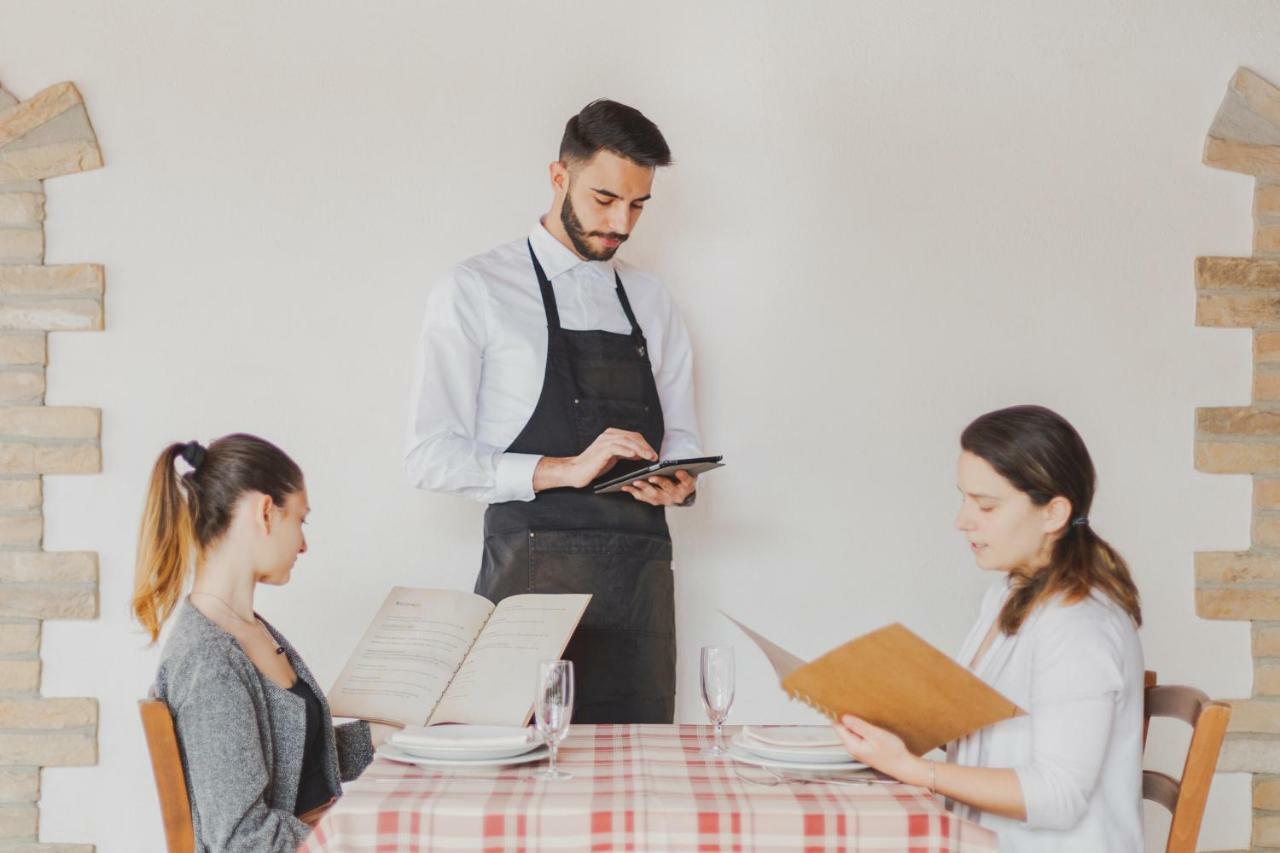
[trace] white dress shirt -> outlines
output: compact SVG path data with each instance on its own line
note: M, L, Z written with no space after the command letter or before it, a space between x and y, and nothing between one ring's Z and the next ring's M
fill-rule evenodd
M525 238L459 263L429 293L418 351L403 460L409 481L419 488L455 494L488 503L534 499L533 472L541 456L505 452L529 421L542 392L547 356L547 321ZM687 331L669 294L657 278L619 263L618 270L638 324L646 339L665 424L660 458L687 458L701 455L694 405L693 357ZM631 328L617 296L613 262L583 261L538 223L528 236L554 292L562 328L630 333Z
M1001 853L1108 853L1140 853L1143 848L1142 809L1142 734L1144 714L1144 662L1137 631L1130 617L1106 595L1096 590L1091 597L1069 606L1055 601L1034 610L1012 638L999 632L973 672L1028 713L981 730L948 746L948 760L962 765L1015 769L1027 807L1025 823L955 804L958 813L996 831ZM1008 577L1001 577L985 594L979 618L962 647L959 661L968 666L1009 594Z

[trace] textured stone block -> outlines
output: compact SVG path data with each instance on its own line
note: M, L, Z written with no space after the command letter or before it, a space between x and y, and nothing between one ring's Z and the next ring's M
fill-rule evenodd
M1255 623L1253 627L1253 639L1252 644L1254 657L1280 657L1280 625L1276 625L1261 623Z
M1280 216L1280 183L1267 183L1260 181L1255 185L1254 208L1254 215L1259 216Z
M1263 734L1280 734L1280 702L1264 699L1250 699L1231 701L1232 711L1228 731Z
M0 583L94 583L98 578L98 555L94 552L60 552L38 551L34 552L14 552L0 553Z
M97 725L98 707L95 698L33 698L29 699L0 699L0 729L63 730Z
M40 228L0 228L0 265L32 265L42 263L44 256L44 234Z
M1230 257L1206 256L1197 258L1195 264L1196 287L1201 290L1280 290L1280 260L1262 259L1247 257Z
M1255 510L1275 510L1280 509L1280 478L1266 477L1254 477L1253 502Z
M1268 663L1260 663L1255 665L1253 691L1255 696L1265 696L1274 697L1280 694L1280 665Z
M1260 850L1266 848L1280 847L1280 816L1274 815L1255 815L1253 823L1252 844L1254 850Z
M0 583L0 616L14 616L45 619L91 619L97 616L97 590L95 586L68 584Z
M47 362L47 336L42 332L13 332L0 334L0 364L13 365L33 365L44 366ZM1 275L4 268L0 268Z
M52 843L42 843L34 842L13 842L0 846L0 853L95 853L94 845L84 844Z
M1208 473L1234 473L1239 474L1262 473L1280 473L1280 443L1254 442L1238 442L1197 439L1195 453L1197 470Z
M104 290L104 270L101 265L91 264L33 266L29 265L0 268L0 296L41 297L52 298L101 297Z
M38 825L38 812L35 804L6 803L0 805L0 840L15 840L36 839Z
M103 164L101 153L96 142L76 141L19 150L0 149L0 181L5 182L47 178L100 168Z
M41 663L38 658L28 660L0 660L0 692L9 693L33 693L38 691L40 682Z
M34 299L29 301L15 302L0 302L0 331L23 330L70 331L99 330L103 327L102 301L91 299L52 299L46 300Z
M102 166L102 160L93 131L78 92L72 84L63 82L0 112L0 181L41 179Z
M38 404L42 402L45 391L45 373L43 367L35 368L20 368L0 370L0 405L19 404Z
M1266 403L1273 403L1280 400L1280 371L1269 365L1256 365L1253 380L1252 397L1255 402Z
M13 511L33 509L40 509L42 502L42 480L37 477L15 479L0 479L0 511Z
M1196 578L1198 583L1239 583L1280 582L1280 555L1272 556L1262 555L1246 552L1202 552L1194 555ZM0 572L0 580L4 576Z
M44 220L45 212L45 195L40 192L0 192L0 227L39 227Z
M17 766L26 765L49 766L78 766L91 765L96 762L96 739L91 731L81 730L55 733L13 732L0 732L0 765Z
M1237 772L1274 773L1280 770L1280 740L1246 735L1229 734L1224 742L1217 770L1219 772Z
M39 798L40 782L39 771L35 768L0 768L0 802L34 802Z
M1256 548L1280 549L1280 514L1266 513L1255 516L1252 527L1252 543Z
M1249 407L1204 407L1196 410L1196 424L1198 432L1207 436L1244 436L1275 437L1280 441L1280 410L1260 409Z
M75 86L68 81L45 88L30 98L17 104L0 111L0 148L8 146L34 130L72 109L83 104L83 100Z
M1197 294L1196 307L1196 325L1207 327L1247 328L1280 326L1280 293L1258 292L1228 292L1202 291ZM0 328L3 323L3 308L0 306Z
M1254 778L1253 787L1253 808L1258 809L1280 811L1280 776L1268 775L1259 775Z
M1230 91L1241 97L1244 103L1249 110L1272 125L1280 128L1280 89L1259 75L1246 68L1238 68L1229 85Z
M97 439L100 434L100 410L94 408L72 407L51 407L47 406L27 407L0 407L0 436L16 438L81 439Z
M1263 222L1255 224L1253 239L1253 251L1255 255L1274 256L1280 253L1280 223Z
M40 623L33 620L17 622L0 622L0 655L8 656L21 655L34 655L38 653L40 641Z
M99 472L101 468L101 453L97 446L79 444L55 445L45 445L14 442L0 442L0 474L86 474Z
M1212 137L1208 137L1204 146L1202 160L1205 165L1226 170L1257 176L1280 176L1280 145L1260 145ZM0 159L0 179L5 176L3 161Z
M42 539L43 529L43 515L39 513L29 513L17 515L0 515L0 547L39 547Z
M1280 620L1280 587L1197 587L1196 592L1196 613L1203 618L1233 620Z

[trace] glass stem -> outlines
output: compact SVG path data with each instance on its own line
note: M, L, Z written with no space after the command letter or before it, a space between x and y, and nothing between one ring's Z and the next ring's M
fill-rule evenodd
M550 773L553 777L557 771L557 763L558 739L550 738L548 743L550 754Z
M723 721L718 720L715 725L715 746L717 750L723 749L722 738L722 731Z

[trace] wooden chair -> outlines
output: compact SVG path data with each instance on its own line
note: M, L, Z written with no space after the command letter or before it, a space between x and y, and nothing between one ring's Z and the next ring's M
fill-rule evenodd
M150 698L139 701L139 709L152 765L164 826L168 853L193 853L195 847L194 830L188 792L172 717L167 706L162 700Z
M1176 718L1192 726L1192 735L1180 779L1176 780L1164 773L1148 770L1143 771L1143 797L1165 807L1171 814L1171 825L1165 853L1194 853L1209 790L1232 709L1227 703L1212 700L1200 690L1186 686L1156 685L1156 673L1149 671L1145 673L1145 712L1143 738L1144 746L1151 717Z

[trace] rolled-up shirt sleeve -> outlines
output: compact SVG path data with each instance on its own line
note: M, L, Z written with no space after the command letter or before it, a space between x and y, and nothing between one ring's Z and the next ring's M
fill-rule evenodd
M534 499L533 472L541 456L509 453L476 440L477 404L487 332L483 287L470 271L460 265L436 284L429 294L417 350L403 460L406 476L414 487L458 495L486 503Z
M665 430L660 455L664 459L693 458L701 455L701 443L696 414L694 388L694 357L688 333L674 301L667 296L666 301L666 316L662 363L655 373L655 382L662 408Z
M1026 809L1026 821L1029 827L1059 830L1071 829L1079 822L1098 783L1118 701L1124 685L1121 641L1104 622L1093 617L1086 607L1051 605L1043 612L1033 659L1032 687L1029 711L1032 734L1032 755L1030 763L1014 768L1020 781Z

